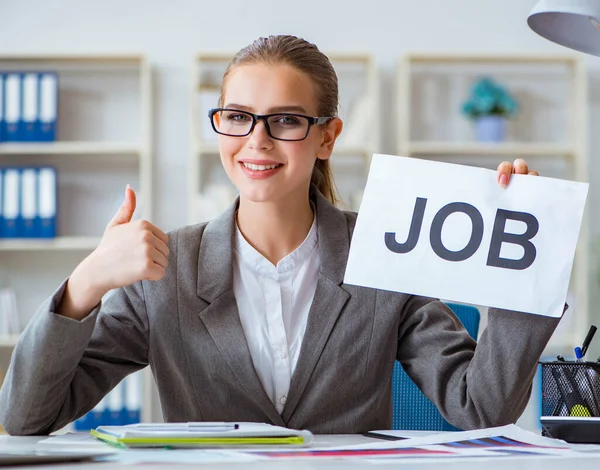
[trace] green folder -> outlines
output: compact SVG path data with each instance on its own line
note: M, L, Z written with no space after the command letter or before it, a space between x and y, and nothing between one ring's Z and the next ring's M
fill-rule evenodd
M90 431L91 435L105 442L122 448L143 447L244 447L268 445L301 446L309 444L314 437L308 430L295 430L263 423L244 423L200 422L198 423L148 423L120 426L102 426Z

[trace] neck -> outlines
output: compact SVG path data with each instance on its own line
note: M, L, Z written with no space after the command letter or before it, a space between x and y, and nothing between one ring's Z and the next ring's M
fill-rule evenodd
M308 234L313 223L314 216L307 194L300 198L292 198L269 202L255 202L241 197L237 214L237 221L238 227L245 239L258 251L274 265L297 248L305 239Z

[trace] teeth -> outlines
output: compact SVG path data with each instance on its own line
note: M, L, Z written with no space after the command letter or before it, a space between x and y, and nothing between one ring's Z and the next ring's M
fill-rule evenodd
M281 165L277 164L273 165L257 165L249 163L243 162L243 165L247 168L253 170L263 171L271 169L274 169Z

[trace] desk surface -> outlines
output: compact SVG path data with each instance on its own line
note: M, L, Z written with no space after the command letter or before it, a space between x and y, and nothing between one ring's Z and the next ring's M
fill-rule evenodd
M258 461L254 462L211 464L176 464L172 463L156 464L119 464L114 462L98 463L93 462L52 465L43 465L11 467L20 470L30 469L37 470L48 468L57 469L113 469L151 468L155 470L165 470L174 468L239 469L259 470L282 469L290 468L311 470L328 469L388 468L392 465L411 465L420 469L439 469L440 460L426 462L421 460L417 462L412 459L396 460L387 464L345 460L315 460ZM452 459L446 460L443 464L446 470L470 469L503 470L509 467L513 470L527 469L536 470L566 470L571 465L590 469L597 468L600 463L600 457L575 458L577 459L555 457L503 457L495 459ZM358 435L322 435L315 437L315 445L322 446L334 446L358 444L383 441ZM46 436L26 437L0 436L0 451L11 450L22 448L30 449Z

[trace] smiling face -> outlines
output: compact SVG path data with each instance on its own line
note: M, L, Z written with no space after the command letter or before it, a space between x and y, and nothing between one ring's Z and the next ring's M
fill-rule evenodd
M256 202L271 202L299 198L306 199L316 158L328 159L331 152L324 144L325 125L312 125L306 139L299 141L284 141L273 139L268 135L264 122L258 121L251 134L244 137L219 136L220 157L225 170L240 193L240 197ZM257 114L294 113L314 117L318 116L317 92L309 76L287 64L269 65L262 63L254 63L236 66L228 76L224 86L223 107ZM283 116L270 121L272 127L277 123L284 127L290 122ZM233 120L245 117L232 115Z

